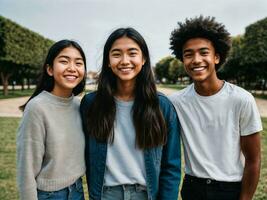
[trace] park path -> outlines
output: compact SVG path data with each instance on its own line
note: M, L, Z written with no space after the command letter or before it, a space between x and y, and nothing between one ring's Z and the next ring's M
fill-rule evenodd
M20 117L22 116L22 112L20 111L18 107L26 102L29 97L19 97L21 98L16 98L6 99L0 100L0 117ZM267 100L260 99L256 98L256 102L261 116L263 117L267 117ZM161 92L167 95L171 94L172 93L176 91L174 89L164 88L158 88ZM87 89L94 89L94 86L90 86L90 84Z

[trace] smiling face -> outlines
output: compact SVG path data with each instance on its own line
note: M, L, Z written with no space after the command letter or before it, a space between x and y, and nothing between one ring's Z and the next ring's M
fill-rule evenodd
M207 39L203 38L194 38L189 40L184 44L183 49L183 61L185 69L188 74L193 80L195 83L204 82L209 82L217 80L215 65L219 63L219 55L215 53L215 50L213 45L211 41Z
M127 37L123 37L118 39L113 43L113 44L109 52L109 66L117 78L117 84L124 83L129 83L134 84L135 82L136 76L138 75L142 68L145 62L142 52L138 44L133 40Z
M62 97L69 97L72 93L73 88L75 88L83 79L85 72L85 65L82 57L80 53L76 48L72 47L66 47L68 48L63 49L54 60L53 62L53 66L48 66L47 69L47 73L54 78L54 87L51 93Z

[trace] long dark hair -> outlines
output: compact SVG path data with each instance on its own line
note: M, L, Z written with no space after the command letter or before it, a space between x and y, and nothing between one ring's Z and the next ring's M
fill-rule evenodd
M45 90L46 91L50 92L53 90L54 86L54 80L53 76L48 75L47 70L47 66L53 67L53 64L54 60L59 54L62 50L68 47L73 47L77 49L80 53L84 62L85 70L85 72L83 80L73 89L72 94L76 95L80 94L84 89L86 80L86 60L85 55L80 45L76 42L72 40L68 40L64 39L66 40L61 40L53 44L50 48L47 55L40 74L36 89L32 95L26 103L19 107L23 112L26 106L29 101L40 93Z
M109 52L114 42L118 39L124 37L128 37L137 43L141 50L145 60L145 62L136 78L135 89L134 88L135 97L132 110L133 114L133 122L136 134L136 144L140 149L144 149L158 146L166 143L167 133L165 121L159 106L159 100L157 94L155 82L151 67L148 48L144 39L134 28L120 28L111 33L104 46L103 59L101 71L99 76L97 92L96 93L95 99L89 107L87 111L87 124L88 132L92 135L99 141L112 143L114 140L114 125L116 110L114 95L117 89L116 76L109 66Z

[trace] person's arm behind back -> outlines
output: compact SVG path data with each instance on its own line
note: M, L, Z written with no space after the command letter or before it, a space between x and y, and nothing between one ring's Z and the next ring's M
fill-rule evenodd
M165 120L167 124L167 128L168 134L167 139L167 143L164 145L162 154L161 169L159 180L159 190L158 199L163 200L171 199L176 200L178 197L179 187L181 176L181 157L180 134L180 127L177 115L175 109L169 100L165 97L163 97L163 105L161 101L161 108L164 115Z

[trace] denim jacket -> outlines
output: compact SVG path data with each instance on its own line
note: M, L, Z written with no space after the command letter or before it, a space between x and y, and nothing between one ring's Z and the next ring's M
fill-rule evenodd
M180 137L180 126L176 112L173 106L166 96L158 94L159 101L161 110L166 121L168 133L167 142L165 145L144 150L144 155L146 175L146 180L148 196L148 200L177 200L181 175L181 160ZM101 196L103 187L107 153L107 143L103 143L99 142L86 131L86 115L88 107L92 102L96 94L95 92L83 96L80 109L82 117L86 143L85 155L86 165L86 176L90 200L101 200Z

